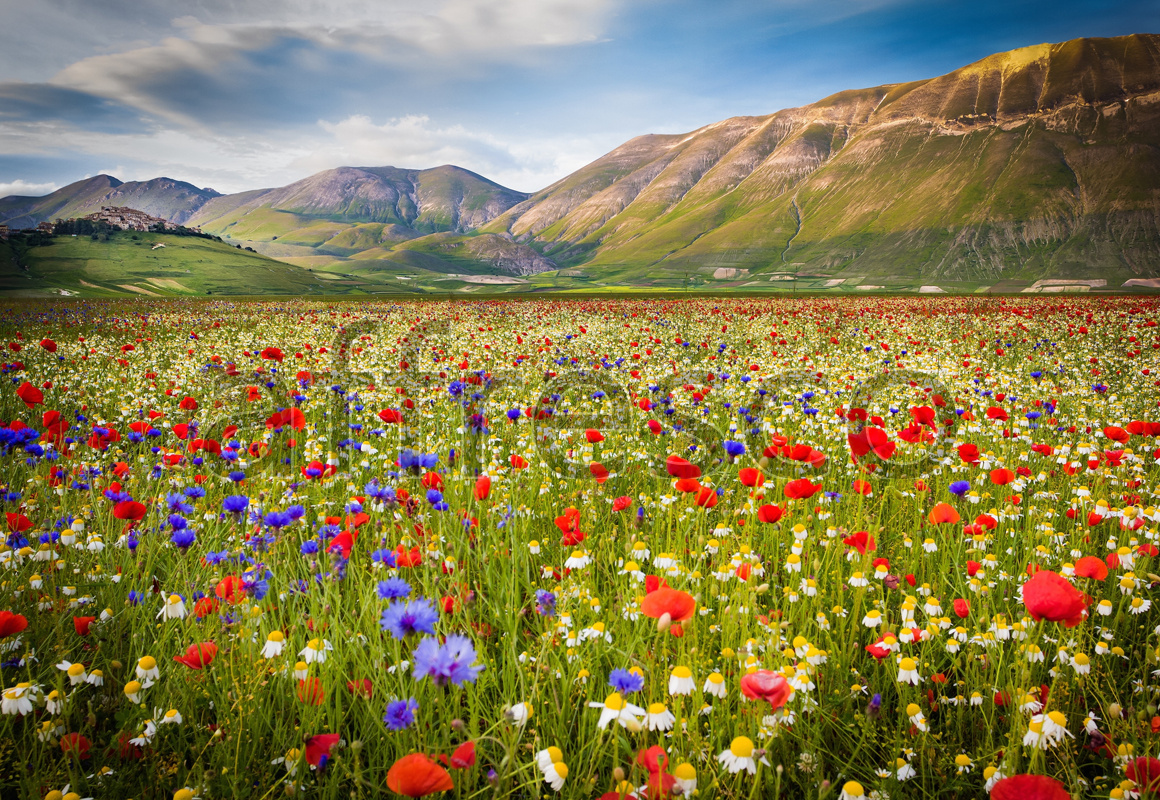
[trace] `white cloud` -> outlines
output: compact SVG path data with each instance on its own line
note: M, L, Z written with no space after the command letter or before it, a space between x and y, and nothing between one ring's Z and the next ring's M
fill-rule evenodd
M55 183L30 183L20 179L14 181L5 183L0 183L0 198L7 197L12 195L29 196L34 197L48 194L61 187Z

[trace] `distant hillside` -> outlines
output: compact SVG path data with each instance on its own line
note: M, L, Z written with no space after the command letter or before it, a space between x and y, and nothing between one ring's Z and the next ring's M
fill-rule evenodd
M308 294L322 291L341 292L353 290L351 286L336 285L314 273L217 241L199 237L164 234L123 232L96 239L85 236L55 236L48 245L25 246L17 236L9 242L0 241L0 297L25 296L204 296L208 294Z
M220 195L210 189L200 189L188 183L167 178L158 178L143 182L122 182L109 175L99 175L66 186L44 197L11 196L0 199L0 222L15 228L34 227L38 222L79 217L99 211L102 206L126 206L183 225L196 210L209 200Z
M1160 36L1139 35L1110 39L1085 39L1000 53L935 79L838 93L814 104L765 116L728 119L685 134L640 136L512 208L483 230L509 233L557 262L609 282L676 283L689 274L740 282L799 274L847 279L868 276L867 283L1014 280L1028 283L1045 277L1106 279L1110 288L1129 278L1160 275Z

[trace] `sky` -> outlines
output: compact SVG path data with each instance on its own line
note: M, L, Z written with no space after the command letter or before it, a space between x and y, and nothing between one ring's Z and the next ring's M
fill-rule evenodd
M638 134L687 132L730 116L759 115L809 103L837 91L937 76L998 51L1080 37L1160 32L1160 3L1150 0L615 0L36 0L0 0L0 194L38 195L102 172L126 181L166 176L226 193L280 185L338 166L431 167L454 163L516 190L535 192Z

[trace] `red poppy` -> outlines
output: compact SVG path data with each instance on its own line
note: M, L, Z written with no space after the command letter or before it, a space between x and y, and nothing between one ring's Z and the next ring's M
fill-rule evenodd
M57 349L57 345L54 340L47 338L41 339L40 345L42 348L51 353L55 353Z
M22 615L6 610L0 612L0 640L19 633L26 629L28 625L27 618Z
M305 745L305 756L308 764L317 767L325 766L325 760L329 758L331 748L340 740L339 734L318 734L307 739Z
M989 475L990 479L993 484L1001 486L1011 483L1016 477L1015 473L1011 470L1004 468L999 468L990 471Z
M623 496L615 499L613 502L612 508L614 512L620 512L632 506L633 500L630 496Z
M452 769L466 769L472 766L476 763L476 751L474 742L470 740L458 746L449 759Z
M28 530L32 525L31 521L23 514L12 512L6 512L7 523L10 531L15 532L22 532Z
M516 469L524 469L529 466L529 462L521 456L513 454L510 457L511 466Z
M394 424L401 423L403 420L401 413L394 409L388 408L380 411L378 415L381 420L386 424Z
M701 472L700 468L681 457L676 455L670 455L666 460L666 470L672 477L680 479L695 479L701 477Z
M641 604L641 612L651 618L658 619L667 614L673 622L679 622L692 618L696 608L696 602L692 596L686 592L666 587L663 587L647 594Z
M709 487L701 487L697 492L695 501L698 506L707 508L711 508L717 505L719 498L715 490Z
M1141 791L1160 795L1160 759L1149 757L1139 757L1128 763L1125 769L1126 777L1136 783Z
M179 403L179 408L183 410L195 410L198 408L198 404L195 398L186 395Z
M770 504L765 504L758 509L757 516L758 520L763 523L770 524L778 522L783 517L784 511L778 506Z
M844 544L857 550L860 554L864 555L869 551L876 551L876 542L873 536L869 535L867 531L859 531L843 539Z
M991 800L1070 800L1071 795L1060 781L1048 776L1023 774L1003 778L995 783L990 794Z
M228 575L219 581L215 588L215 595L231 604L236 604L242 602L245 598L245 589L243 581L238 577L234 575Z
M933 524L942 524L946 523L953 524L959 522L961 518L958 512L953 507L946 503L940 502L934 506L929 515L929 521Z
M868 482L859 479L854 481L852 487L855 493L865 496L870 496L873 492L873 487Z
M113 517L123 520L136 521L141 519L145 516L146 508L143 504L135 501L130 500L116 503L113 510Z
M60 739L60 746L63 752L66 756L70 756L74 755L82 759L88 758L90 748L91 744L85 736L75 732L66 734Z
M969 601L962 598L954 599L953 606L955 614L960 618L965 618L969 616L971 607Z
M749 487L755 487L763 485L765 481L764 477L758 468L744 468L739 470L738 477L742 485Z
M17 397L30 409L43 402L44 396L42 391L27 381L24 381L16 391Z
M980 460L980 454L977 445L967 443L958 446L958 453L961 460L966 463L975 464Z
M767 670L758 670L742 676L740 684L743 695L751 699L762 699L770 702L773 711L785 705L793 690L784 676L779 673Z
M872 452L880 459L887 460L894 454L897 444L889 439L888 434L883 429L876 427L867 427L856 433L847 434L847 439L854 461Z
M297 699L304 704L318 706L323 703L325 695L321 680L316 677L310 677L298 681L297 692Z
M84 637L89 635L90 631L90 627L96 618L92 616L83 616L77 617L73 617L74 628L75 632L80 636Z
M651 774L662 772L667 768L668 762L668 758L663 747L657 745L639 751L636 759L636 763L644 768Z
M598 462L591 462L589 465L589 471L598 484L602 484L606 482L610 475L608 469Z
M786 485L783 491L785 496L789 499L802 499L811 497L822 488L821 484L814 485L807 478L800 478L791 481Z
M425 754L413 753L398 759L389 770L387 776L387 787L396 793L413 798L417 798L434 793L452 790L454 785L449 773L441 766Z
M280 348L274 347L267 347L261 351L260 355L262 359L269 360L274 360L280 363L284 360L284 353Z
M1075 575L1078 577L1093 578L1099 581L1104 581L1107 577L1109 572L1107 564L1101 559L1095 556L1084 556L1078 560L1075 566Z
M174 657L173 661L183 664L191 669L200 670L210 665L218 653L218 646L212 642L189 645L184 655Z
M1023 602L1031 616L1038 621L1045 620L1063 623L1067 628L1076 627L1084 618L1091 598L1078 590L1064 578L1056 573L1048 570L1038 570L1023 586Z
M585 436L588 443L598 443L604 441L604 436L599 430L593 429L586 429Z
M473 492L473 496L476 501L481 501L486 500L489 495L491 486L491 478L486 475L481 475L476 481Z

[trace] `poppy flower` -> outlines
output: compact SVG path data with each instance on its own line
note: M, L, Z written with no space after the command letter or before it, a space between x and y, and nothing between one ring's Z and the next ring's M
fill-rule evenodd
M770 524L775 523L782 518L784 511L778 506L770 504L765 504L758 509L757 516L758 520L763 523Z
M885 430L877 427L869 426L856 433L847 434L847 438L851 453L855 461L872 452L880 459L887 460L894 454L897 444L890 440Z
M596 443L603 442L605 438L599 430L593 429L587 429L585 432L585 438L588 443Z
M843 543L853 548L863 555L870 551L876 551L876 540L866 531L858 531L850 536L843 539Z
M146 508L143 504L130 500L117 503L114 507L113 516L118 519L132 521L136 521L141 519L145 516Z
M523 457L513 453L510 457L510 463L513 468L518 469L524 469L529 466L529 462Z
M449 773L426 754L412 753L397 760L390 768L387 775L387 785L390 790L405 797L418 798L430 794L452 790L454 785Z
M989 475L991 482L996 485L1001 486L1011 483L1016 477L1015 473L1011 470L1003 468L999 468L990 471Z
M453 769L468 769L476 763L476 750L474 741L470 740L458 746L450 757L450 764Z
M273 360L281 363L284 358L284 353L280 348L274 347L267 347L260 352L260 358L267 360Z
M323 768L330 755L330 751L340 738L339 734L321 734L310 737L305 743L305 755L307 763L314 767Z
M318 706L322 704L325 696L325 692L320 679L316 677L310 677L298 681L297 692L297 697L299 701L307 705L311 705Z
M12 512L6 512L6 518L8 527L11 532L18 533L28 530L32 525L31 521L23 514Z
M1077 561L1075 565L1075 575L1078 577L1093 578L1098 581L1104 581L1107 577L1109 572L1107 564L1101 559L1095 556L1084 556Z
M767 670L758 670L741 677L740 686L743 695L750 699L760 699L770 701L772 711L784 706L794 691L788 681L779 673Z
M633 500L630 496L622 496L615 499L613 502L612 508L614 512L619 512L631 507Z
M602 464L598 462L591 462L589 465L589 469L591 474L598 484L604 484L608 479L610 474L607 468Z
M81 759L87 759L92 745L86 737L78 733L72 732L61 737L60 744L61 749L65 756L70 756L74 755Z
M378 413L378 417L386 424L394 424L401 423L403 420L401 413L395 409L387 408L382 410Z
M709 487L701 487L697 492L695 501L698 506L706 508L711 508L717 505L719 498L715 490Z
M55 353L57 349L57 345L56 342L49 338L45 338L40 341L40 346L48 352Z
M1024 604L1031 616L1038 621L1045 620L1063 623L1067 628L1075 627L1084 619L1090 598L1077 589L1063 577L1049 570L1038 570L1022 587Z
M6 610L0 612L0 640L15 635L25 630L28 626L27 618L22 615Z
M173 660L195 670L200 670L209 665L217 655L218 649L217 645L212 642L189 645L184 655L174 656Z
M42 391L26 380L20 385L16 391L17 397L30 409L43 402L44 396Z
M811 497L822 488L821 484L812 484L808 478L800 478L791 481L785 486L783 491L786 498L791 499L802 499Z
M977 464L980 458L980 453L977 445L966 443L958 446L958 455L963 462L970 464Z
M74 630L80 637L88 636L90 632L90 627L96 618L92 616L81 616L77 617L73 616Z
M933 507L928 517L931 524L942 524L946 523L953 524L959 522L961 518L958 512L953 507L946 503L940 502Z
M969 616L971 607L970 602L962 598L954 599L953 608L956 616L960 618L965 618Z
M672 622L680 622L690 619L694 614L696 607L696 602L692 596L686 592L666 587L663 587L647 594L641 604L641 612L651 618L658 619L667 614Z
M1135 782L1142 792L1160 793L1160 759L1152 757L1139 757L1128 763L1125 769L1125 777Z
M220 580L215 587L215 595L231 604L236 604L245 600L245 587L241 578L233 575L228 575Z
M701 472L700 468L681 457L676 455L670 455L666 460L666 471L673 477L679 479L696 479L701 477Z
M668 758L663 747L657 745L639 751L636 759L636 763L647 770L651 774L662 772L667 768L668 762Z
M481 475L476 481L473 491L473 496L476 501L481 501L486 500L489 495L491 486L491 478L486 475Z
M1048 776L1023 774L1010 776L997 781L992 788L990 795L991 800L1069 800L1071 796L1064 785L1059 781Z
M764 477L758 468L744 468L739 470L738 477L739 481L746 487L755 487L763 485L765 481Z

